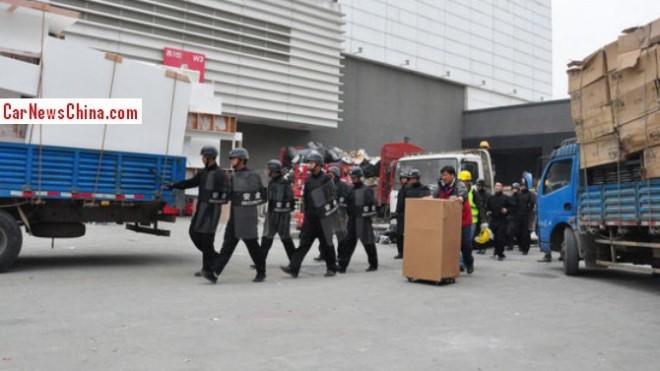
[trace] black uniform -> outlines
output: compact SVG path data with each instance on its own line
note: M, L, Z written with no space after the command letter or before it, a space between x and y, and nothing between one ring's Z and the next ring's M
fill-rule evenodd
M208 270L219 254L215 251L214 244L215 235L220 218L222 204L228 203L228 193L229 185L226 173L215 164L206 168L199 172L192 178L172 184L172 188L183 189L198 187L198 203L189 228L189 233L190 237L197 249L201 251L203 255L203 261L202 270Z
M404 239L405 201L406 198L422 198L430 195L430 191L429 187L418 182L414 184L409 183L407 187L401 189L397 196L397 249L399 255L403 255Z
M491 220L490 225L491 229L495 235L495 254L499 257L504 257L504 250L507 238L507 229L508 221L507 219L508 213L502 213L502 208L506 208L508 210L514 206L509 196L508 196L500 192L490 196L487 201L487 211L491 213Z
M517 229L516 216L518 212L518 198L520 193L519 189L518 192L514 193L510 198L512 205L508 213L508 227L507 231L508 235L506 245L507 243L507 250L512 250L518 234Z
M316 174L310 173L305 181L303 198L304 214L304 218L300 238L300 245L292 255L289 266L296 275L299 271L305 256L309 251L315 239L319 239L320 245L323 250L322 253L325 259L327 270L334 272L336 271L336 256L332 240L333 228L333 224L332 215L338 210L338 204L335 198L335 187L331 179L323 170Z
M473 200L476 204L479 210L479 220L477 224L473 238L479 235L481 231L481 226L483 223L487 223L486 213L487 205L487 201L490 196L486 189L482 188L480 191L476 189L473 192ZM490 240L484 244L480 244L476 242L473 242L474 249L476 249L478 254L483 254L490 242Z
M290 182L280 175L271 179L268 186L268 211L265 222L261 243L261 247L264 255L265 260L272 245L274 236L279 234L285 249L288 258L290 259L295 249L293 241L290 235L291 213L294 207L294 197Z
M347 232L346 228L347 214L347 199L351 189L349 185L348 185L339 178L335 178L333 182L336 188L335 199L337 201L338 207L337 212L332 217L334 231L339 245L346 236ZM320 260L324 260L324 256L323 254L324 248L319 244L319 254Z
M213 265L212 271L219 276L230 259L239 241L243 240L254 263L258 276L265 276L265 258L258 241L258 234L257 227L258 221L257 206L265 202L266 198L266 189L262 186L261 177L255 172L244 168L234 172L232 182L230 218L225 229L223 245L218 256Z
M527 189L525 189L518 192L516 209L516 213L514 218L515 222L515 230L517 233L517 238L520 251L525 254L529 251L531 236L531 226L534 216L534 211L536 203L536 195L531 192Z
M369 267L374 270L378 268L378 261L375 243L375 238L372 226L372 218L376 213L376 198L372 189L361 182L355 184L347 199L348 225L346 238L339 245L339 249L338 264L341 271L345 271L349 264L356 247L358 239L362 242L368 257Z

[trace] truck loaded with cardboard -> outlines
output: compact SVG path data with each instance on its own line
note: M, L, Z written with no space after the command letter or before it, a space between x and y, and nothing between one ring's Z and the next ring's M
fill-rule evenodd
M541 249L559 251L563 254L565 274L578 275L580 260L584 260L586 267L613 267L625 269L650 271L655 275L660 274L660 32L660 19L649 24L625 30L617 40L596 51L583 60L570 63L568 72L571 113L577 138L566 141L554 151L543 172L538 189L538 231Z
M0 27L0 98L68 98L140 98L142 103L142 125L127 125L47 124L34 121L30 125L4 124L0 134L0 272L7 270L14 264L23 246L23 228L28 235L52 239L81 237L86 233L86 223L123 223L128 230L168 237L170 232L159 228L159 222L174 222L174 217L163 212L166 205L173 206L176 194L164 188L163 184L181 180L185 175L186 160L182 154L193 81L185 71L128 59L116 54L90 49L69 41L44 35L62 32L56 27L77 14L38 3L4 12L3 9L13 5L0 0L0 23L37 27L33 50L17 50L13 44L15 35ZM12 104L3 101L4 120ZM22 47L27 48L31 45L26 35Z

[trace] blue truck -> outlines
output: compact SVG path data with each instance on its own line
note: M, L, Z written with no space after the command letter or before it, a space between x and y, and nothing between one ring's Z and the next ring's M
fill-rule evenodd
M125 224L127 229L139 232L169 237L169 232L158 227L158 221L174 222L174 216L162 212L166 205L173 206L175 201L173 192L165 189L162 185L185 178L185 157L107 151L6 142L0 142L0 271L7 271L17 259L22 247L22 227L32 236L48 238L73 238L85 235L85 222L107 222Z
M568 275L579 275L581 259L587 268L608 267L639 271L650 271L656 276L660 274L660 179L643 179L642 156L611 164L585 169L580 169L580 146L573 138L562 142L560 147L554 150L541 176L538 189L538 210L537 229L541 250L556 251L562 253L564 272Z

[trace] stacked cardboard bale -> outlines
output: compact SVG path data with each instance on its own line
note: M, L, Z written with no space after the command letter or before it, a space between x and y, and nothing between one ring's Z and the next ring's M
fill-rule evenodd
M593 53L582 61L570 63L568 72L571 101L571 112L578 142L582 144L581 167L586 168L612 163L643 154L645 161L645 173L647 177L660 177L660 19L646 25L626 30L618 39Z

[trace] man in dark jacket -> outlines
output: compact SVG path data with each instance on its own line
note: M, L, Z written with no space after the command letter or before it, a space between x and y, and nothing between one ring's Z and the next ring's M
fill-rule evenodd
M169 188L184 189L198 187L198 202L189 229L189 236L198 250L202 252L203 261L201 270L195 273L196 277L201 277L203 271L210 269L211 265L218 256L214 246L215 235L220 218L222 205L228 203L228 180L225 172L218 167L216 160L219 152L214 146L204 146L200 151L205 168L189 179L165 186Z
M486 210L487 210L487 215L491 217L490 227L494 234L495 240L495 256L501 261L506 257L504 253L505 246L507 239L507 230L508 222L507 218L509 213L509 209L514 206L509 196L504 194L502 183L496 182L494 189L495 193L488 198Z
M273 159L267 163L270 180L268 187L268 209L266 217L262 236L261 245L265 260L272 245L275 235L279 234L285 249L288 258L290 259L295 250L295 246L290 235L291 212L293 211L295 202L290 182L283 177L282 172L282 165L279 160Z
M393 258L397 259L401 259L403 250L403 229L400 225L402 217L399 214L404 212L403 207L405 196L405 191L409 186L409 171L402 170L399 175L399 181L401 185L397 197L397 201L395 210L396 222L397 220L396 229L394 232L396 237L396 242L398 254Z
M364 247L367 254L369 265L366 272L376 271L378 267L378 261L375 243L375 238L372 226L372 218L376 213L376 199L374 191L362 182L363 175L363 171L359 166L354 166L350 172L350 177L353 184L353 188L349 193L347 201L348 224L347 235L339 245L338 270L341 273L345 273L356 247L359 238Z
M404 232L405 228L404 224L405 218L405 200L408 198L421 198L430 196L430 191L429 187L420 183L421 173L418 169L412 169L408 174L408 184L407 188L402 188L397 196L397 230L400 237L400 244L398 239L397 242L398 255L393 258L398 259L403 259L403 253L405 235Z
M300 236L300 244L293 254L289 265L279 267L285 272L296 278L298 275L305 256L309 251L314 240L318 238L322 247L327 269L325 276L330 277L335 276L336 270L336 256L332 240L333 230L333 222L332 217L338 208L338 203L335 197L336 190L331 178L323 171L324 159L318 152L314 151L307 156L308 166L310 172L304 184L303 204L304 210L304 219Z
M218 256L209 271L203 271L203 277L214 284L230 259L238 243L243 240L254 263L257 273L252 282L262 282L266 279L265 258L258 241L258 215L257 206L266 202L266 190L263 186L259 174L247 168L249 157L248 151L243 148L235 148L229 152L229 158L234 171L232 179L230 216L225 229L223 245Z
M524 178L520 185L520 191L517 198L516 205L515 226L515 230L517 234L517 239L519 248L523 255L527 255L530 247L531 233L531 226L533 221L536 202L536 195L529 191L527 183Z
M512 195L510 199L513 205L509 210L508 221L508 229L507 246L506 250L510 251L514 249L514 244L518 243L517 238L518 234L516 221L517 217L518 209L518 201L520 190L520 184L516 182L511 185Z

